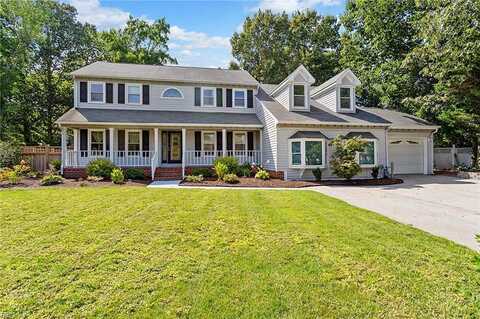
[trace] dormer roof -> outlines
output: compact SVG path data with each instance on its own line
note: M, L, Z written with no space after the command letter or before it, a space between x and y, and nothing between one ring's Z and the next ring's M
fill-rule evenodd
M298 67L291 73L279 84L278 84L276 88L271 91L271 95L274 96L278 92L286 85L291 82L300 82L299 78L304 82L305 82L311 85L315 82L315 79L305 67L305 66L301 65Z
M341 72L326 81L311 91L312 96L316 94L333 85L338 85L345 84L343 79L347 79L350 84L354 86L357 86L361 84L361 82L351 70L347 68Z

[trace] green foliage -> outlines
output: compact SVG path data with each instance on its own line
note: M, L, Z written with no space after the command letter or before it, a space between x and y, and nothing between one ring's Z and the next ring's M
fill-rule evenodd
M227 168L227 173L232 174L236 174L238 169L239 164L237 159L233 157L218 157L214 162L214 166L215 168L216 164L220 163L224 164Z
M139 168L127 168L125 171L125 175L126 179L137 180L144 180L145 178L144 170Z
M222 162L217 162L214 164L214 168L217 176L219 180L223 180L224 176L228 174L229 173L228 166Z
M342 136L337 136L330 144L334 148L330 163L334 174L345 179L349 180L356 175L361 171L361 166L357 163L356 156L357 152L361 152L365 146L365 142L357 138L346 139Z
M94 176L106 178L110 178L112 171L115 167L115 166L110 160L106 159L96 159L89 162L86 167L86 172L88 176Z
M203 182L204 178L201 174L199 175L186 175L184 179L187 182L195 183L199 183Z
M322 169L320 168L316 168L312 170L312 172L314 176L316 181L321 181L322 177Z
M223 177L223 181L226 183L230 184L234 184L239 183L239 178L234 174L227 174Z
M339 44L339 25L336 18L332 16L322 16L313 10L297 11L290 16L285 13L275 14L269 10L259 11L252 17L247 17L240 32L235 32L231 39L233 57L239 62L239 67L251 73L259 82L268 83L279 83L302 63L309 70L320 84L335 74L338 66L337 51Z
M21 179L21 175L15 171L13 170L8 170L2 174L4 179L8 181L9 184L13 184L14 185L19 183Z
M193 168L192 170L192 174L190 175L198 176L202 175L205 179L206 178L214 177L214 172L209 168Z
M7 181L8 179L9 173L13 170L10 168L6 167L4 168L0 168L0 182Z
M30 165L27 161L23 160L21 160L19 164L14 166L13 169L19 176L26 176L33 171Z
M240 176L245 177L249 177L251 176L253 172L252 173L252 168L250 164L249 163L245 163L241 165L237 168L237 174Z
M21 149L19 145L12 143L1 141L0 142L0 168L5 167L11 167L19 163L21 159Z
M59 175L52 174L48 174L41 179L40 184L40 185L45 186L59 184L63 183L63 178Z
M125 179L124 176L123 171L119 168L114 168L111 173L110 177L112 182L115 184L123 184Z
M255 175L255 178L264 180L268 180L270 177L269 173L265 170L260 169L260 171L259 169Z
M58 171L60 171L61 167L61 160L57 159L53 159L55 160L50 161L50 165L52 166L53 170Z
M381 166L374 166L373 168L372 166L371 172L371 176L375 179L379 178L378 177L378 176Z

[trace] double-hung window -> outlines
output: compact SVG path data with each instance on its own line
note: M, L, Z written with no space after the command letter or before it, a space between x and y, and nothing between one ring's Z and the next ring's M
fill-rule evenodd
M376 144L375 140L364 140L366 144L365 145L363 149L363 151L358 153L358 162L360 166L367 167L376 165Z
M92 156L99 156L103 155L104 147L104 130L90 130L90 151L92 152Z
M127 143L128 155L138 155L141 150L141 132L139 131L127 131Z
M302 85L294 85L294 107L297 108L305 108L305 87L302 83Z
M293 139L289 141L289 147L290 167L297 168L315 168L319 167L321 168L325 167L325 140L323 139L307 138L309 139Z
M348 87L340 87L340 109L352 109L352 88Z
M202 91L202 98L203 106L210 107L216 106L215 105L215 89L213 88L203 88Z
M201 133L203 134L202 138L202 150L208 154L212 154L215 150L216 146L216 132L212 131L205 131Z
M234 151L245 151L247 148L247 134L244 132L235 132L233 136L233 143Z
M141 102L141 94L142 89L140 84L127 84L127 103L130 104L140 104Z
M234 107L242 108L246 107L246 91L244 90L234 90Z
M101 82L90 82L89 87L89 102L92 103L104 103L105 101L105 83Z

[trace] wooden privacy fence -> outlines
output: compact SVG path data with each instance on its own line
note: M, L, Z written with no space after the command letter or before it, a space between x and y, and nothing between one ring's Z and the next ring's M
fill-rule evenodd
M57 147L45 145L46 146L24 146L22 149L22 158L28 161L36 171L42 172L48 169L51 161L56 159L61 160L61 147Z

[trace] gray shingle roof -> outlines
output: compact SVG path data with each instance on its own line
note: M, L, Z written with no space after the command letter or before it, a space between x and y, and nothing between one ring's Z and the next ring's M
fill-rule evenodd
M297 131L296 133L289 137L289 139L304 138L315 138L330 139L322 133L318 131Z
M243 70L231 70L210 68L194 67L172 66L147 65L120 63L96 62L72 72L72 75L76 77L121 79L178 82L202 83L209 84L227 84L234 85L257 86L258 82L247 72Z
M378 139L370 132L350 132L344 136L348 139L356 137L367 139Z
M163 111L151 110L127 110L87 108L70 109L57 120L57 124L85 124L89 123L93 124L122 123L128 124L132 123L139 124L184 124L213 125L217 124L222 125L241 126L256 126L261 127L263 126L254 113L232 113L210 112Z

